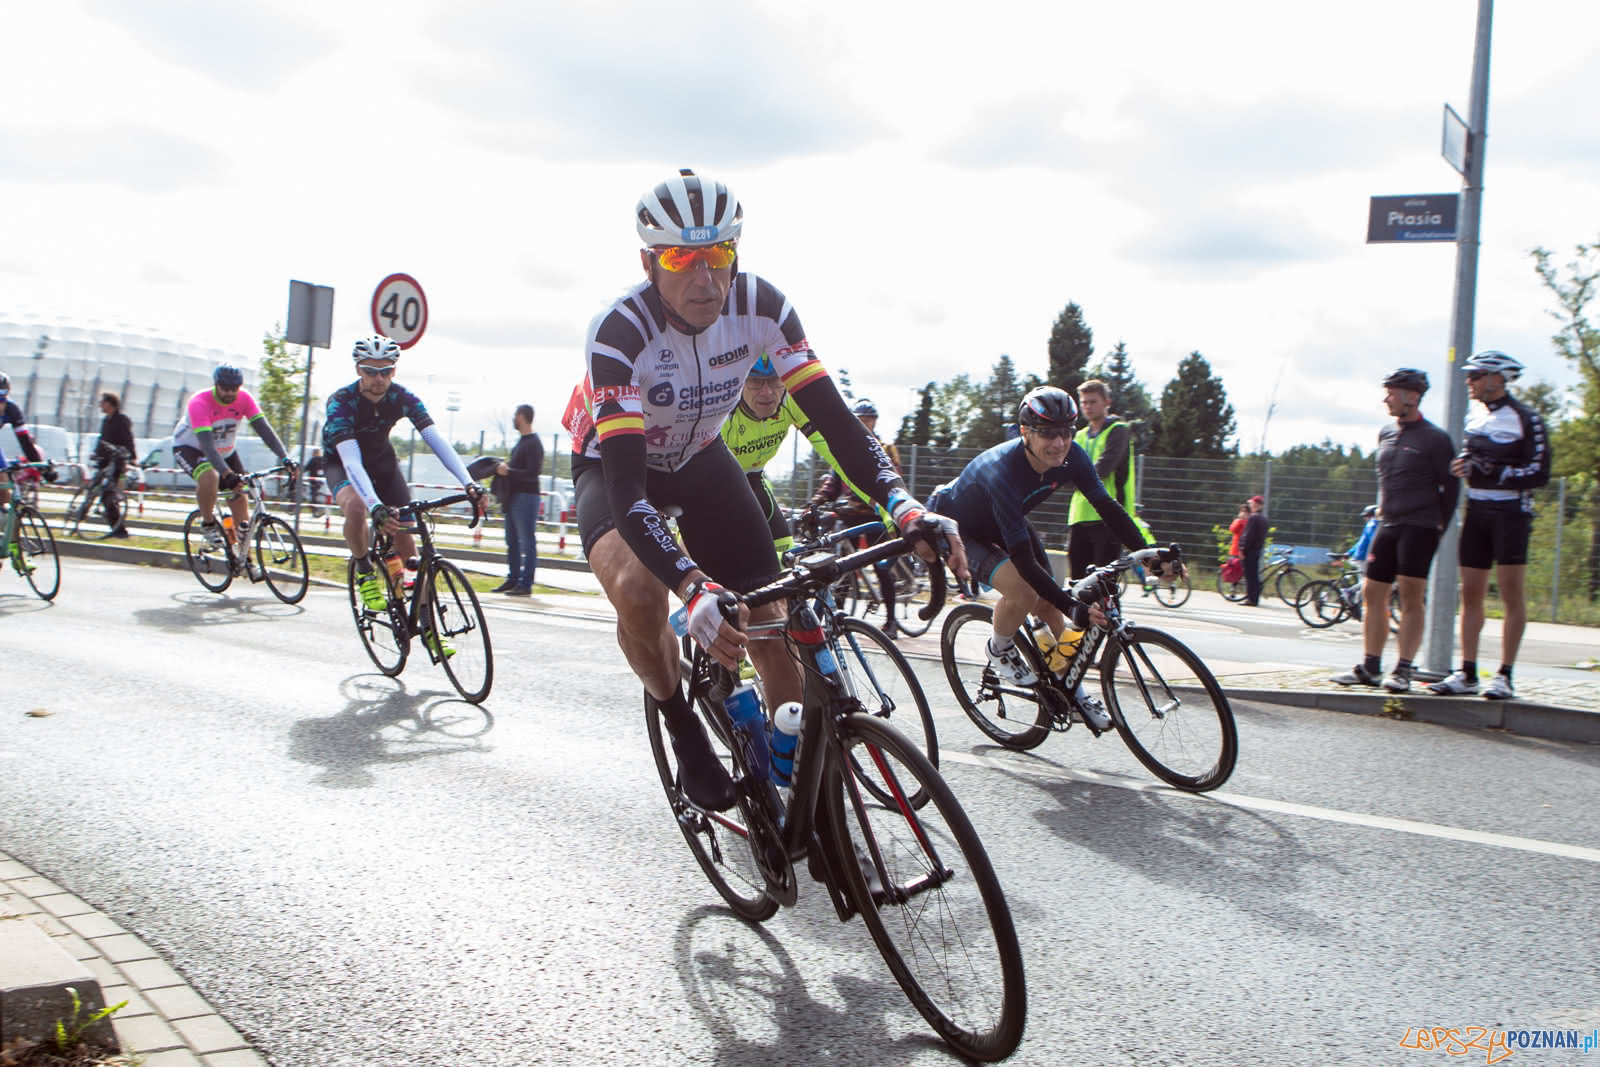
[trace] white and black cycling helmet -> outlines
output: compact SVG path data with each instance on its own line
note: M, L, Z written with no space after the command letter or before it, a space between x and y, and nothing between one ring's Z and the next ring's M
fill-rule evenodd
M1027 393L1019 405L1018 422L1022 427L1057 427L1073 429L1077 416L1077 406L1071 395L1063 389L1052 386L1040 386Z
M354 344L352 354L354 362L392 360L397 361L402 353L398 344L390 339L381 335L374 335L359 340Z
M1403 389L1425 394L1429 387L1429 383L1426 373L1420 370L1412 368L1399 368L1385 378L1382 383L1383 387Z
M656 185L642 195L636 207L636 224L639 237L647 247L668 246L705 246L738 239L742 226L742 207L733 192L724 184L698 175L691 169L684 168L675 176Z
M863 398L856 401L851 410L858 417L870 417L875 418L879 417L879 412L874 403L868 399Z
M1500 374L1506 382L1516 381L1524 367L1519 361L1504 353L1496 350L1486 350L1471 357L1464 363L1464 369L1469 375L1474 372L1493 373Z

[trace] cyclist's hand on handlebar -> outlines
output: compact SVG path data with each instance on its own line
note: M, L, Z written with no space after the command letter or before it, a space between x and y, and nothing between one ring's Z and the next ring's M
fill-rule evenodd
M391 535L398 531L400 524L394 513L393 509L386 505L381 503L371 508L369 513L370 521L375 529Z
M51 483L55 483L58 479L59 475L56 469L53 465L49 465L42 471L42 476L45 481Z
M735 595L716 583L707 580L699 583L687 602L687 625L690 636L724 668L736 670L744 654L747 638L742 629L748 617L748 609ZM733 613L734 622L728 618L729 611Z
M464 491L469 499L474 511L474 525L486 516L488 505L487 495L482 486L476 483L470 483L464 487Z
M239 474L232 471L226 471L219 476L219 489L224 490L232 490L238 488L242 480Z
M936 563L942 556L959 579L966 581L970 577L964 549L954 520L927 510L922 504L900 490L891 493L889 504L892 518L901 535L918 542L916 549L918 555L926 562Z

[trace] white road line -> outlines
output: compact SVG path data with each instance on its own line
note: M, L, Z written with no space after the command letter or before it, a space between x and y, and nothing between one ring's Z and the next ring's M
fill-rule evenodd
M1222 792L1189 794L1153 780L1144 782L1087 771L1027 765L992 757L957 751L941 751L939 759L979 766L991 766L1013 773L1029 774L1041 777L1073 780L1137 791L1157 792L1177 798L1216 802L1243 809L1273 812L1340 823L1549 855L1600 864L1600 849L1467 829L1400 818L1350 812L1316 806Z

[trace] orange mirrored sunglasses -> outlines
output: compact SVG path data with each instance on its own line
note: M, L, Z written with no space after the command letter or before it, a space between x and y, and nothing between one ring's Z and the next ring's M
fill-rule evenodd
M731 266L737 254L736 241L724 241L713 245L693 247L671 246L654 249L655 260L667 271L676 273L692 269L703 261L710 269L725 269Z

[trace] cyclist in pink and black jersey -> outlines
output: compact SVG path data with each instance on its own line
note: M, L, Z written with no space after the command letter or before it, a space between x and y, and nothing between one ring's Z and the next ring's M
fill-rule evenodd
M236 531L242 531L248 519L248 503L239 487L245 471L236 451L237 429L247 421L294 478L296 465L288 458L285 448L251 394L243 388L243 372L237 367L225 364L213 370L213 388L195 393L173 431L173 451L176 462L194 479L203 532L211 544L222 545L221 530L215 518L215 504L220 490L230 490L229 504Z
M764 279L736 268L743 209L728 187L686 169L646 191L634 210L644 279L594 319L587 337L581 409L574 409L568 426L575 429L574 486L582 542L593 570L618 614L618 643L672 734L686 793L700 806L721 809L733 802L731 783L681 692L677 645L667 624L669 590L687 604L690 634L724 666L734 667L747 648L744 632L721 617L724 588L752 590L778 574L767 520L718 431L741 397L744 380L757 360L767 356L794 400L823 437L846 472L891 512L900 530L911 529L926 512L909 494L884 453L849 410L809 345L796 313L783 293ZM799 670L781 641L751 643L748 649L773 705L801 696ZM673 539L658 508L676 506L682 547ZM964 577L965 560L953 535L951 566ZM781 618L781 604L762 609L760 618Z

